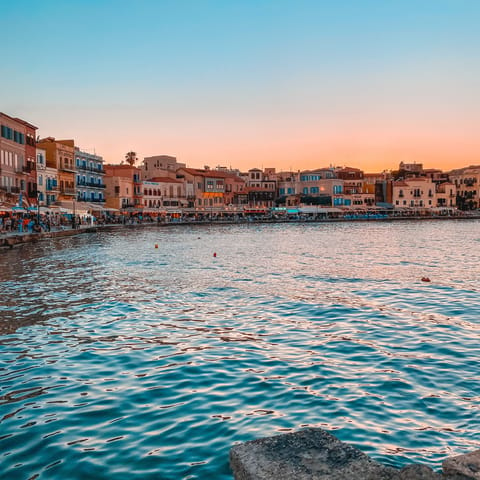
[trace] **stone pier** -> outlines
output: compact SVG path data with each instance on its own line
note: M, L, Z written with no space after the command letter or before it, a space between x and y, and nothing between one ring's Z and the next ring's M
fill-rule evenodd
M480 451L446 459L443 464L443 473L437 473L427 466L416 464L407 466L401 469L383 465L354 447L341 441L324 430L316 428L310 428L296 432L251 441L234 446L230 452L230 464L235 480L480 480Z

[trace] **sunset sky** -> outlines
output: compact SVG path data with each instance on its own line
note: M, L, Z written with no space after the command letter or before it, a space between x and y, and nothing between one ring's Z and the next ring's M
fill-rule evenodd
M140 158L166 153L193 167L224 165L242 169L257 167L305 169L335 165L357 166L371 172L396 168L400 161L424 163L425 167L446 169L480 163L480 0L202 0L25 0L2 2L0 13L0 36L2 43L0 62L0 110L38 125L40 137L73 138L80 148L102 155L107 163L119 163L127 151L135 150Z

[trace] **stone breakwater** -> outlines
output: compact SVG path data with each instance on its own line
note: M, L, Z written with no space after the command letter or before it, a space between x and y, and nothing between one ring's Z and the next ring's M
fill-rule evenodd
M425 465L413 464L400 469L380 464L356 448L341 441L324 430L316 428L310 428L296 432L251 441L234 446L230 452L230 464L235 480L435 480L480 480L480 450L464 455L447 458L443 463L443 473L437 473Z

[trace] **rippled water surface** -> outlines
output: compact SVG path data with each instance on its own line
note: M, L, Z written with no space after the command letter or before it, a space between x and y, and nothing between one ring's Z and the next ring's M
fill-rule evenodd
M229 479L228 452L233 443L310 426L324 427L381 461L398 466L421 460L437 468L444 457L480 447L480 292L480 223L476 221L428 221L424 222L209 226L182 226L79 235L0 252L0 477L19 479L107 479ZM419 281L426 275L432 283Z

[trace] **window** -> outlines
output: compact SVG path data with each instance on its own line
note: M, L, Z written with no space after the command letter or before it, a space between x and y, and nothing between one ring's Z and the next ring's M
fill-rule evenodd
M303 190L303 194L308 194L308 187L304 187Z
M38 175L38 185L41 186L43 185L43 177L42 175Z
M319 187L311 187L310 189L310 193L314 194L318 194L319 192Z

